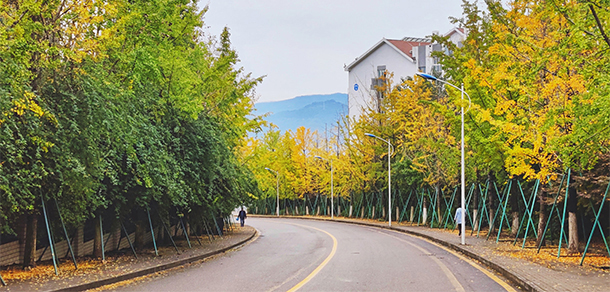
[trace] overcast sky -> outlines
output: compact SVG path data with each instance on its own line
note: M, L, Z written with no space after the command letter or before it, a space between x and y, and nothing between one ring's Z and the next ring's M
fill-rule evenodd
M265 81L257 87L258 102L289 99L301 95L347 92L348 82L347 72L343 68L344 64L348 64L383 38L398 39L408 36L423 37L430 35L434 31L445 33L453 27L449 20L449 16L462 17L461 0L200 0L199 6L210 5L205 20L209 33L218 36L225 26L229 26L233 48L237 51L241 61L239 65L256 77L266 75Z

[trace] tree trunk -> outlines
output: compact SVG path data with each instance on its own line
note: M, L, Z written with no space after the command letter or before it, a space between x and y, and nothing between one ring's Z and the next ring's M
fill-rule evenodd
M23 261L23 268L30 267L34 267L36 264L36 244L37 234L38 224L37 226L38 220L38 214L27 214L27 225L26 230L25 245Z
M478 229L478 218L477 220L478 214L478 209L474 209L473 212L473 218L474 226L472 230L472 232L476 232Z
M517 236L517 233L519 229L519 212L517 211L513 211L511 214L512 218L511 231L511 236Z
M394 209L396 209L395 216L395 221L398 222L399 222L400 218L399 214L400 210L399 212L399 208L398 206Z
M494 222L495 210L491 208L489 208L489 229L488 233L493 233L495 231L494 224L495 224Z
M519 214L518 197L519 193L518 186L518 182L515 178L511 187L510 194L510 202L512 211L511 214L512 219L511 230L511 236L516 237L519 229Z
M569 213L569 217L568 221L569 227L569 237L568 254L575 254L579 252L579 245L578 230L576 213L570 212Z
M487 202L488 209L489 223L489 231L488 231L490 234L494 232L494 227L495 223L494 221L495 211L497 207L497 203L496 203L498 196L497 192L495 187L493 187L495 182L495 176L491 171L488 175L490 190L488 193Z
M475 182L475 188L473 192L472 204L473 206L473 227L472 232L474 232L479 229L478 228L478 222L477 217L479 212L478 211L480 196L479 188Z
M568 209L569 213L568 224L569 231L568 238L568 254L574 254L579 252L579 244L578 231L576 211L577 211L577 195L575 187L570 186L568 194Z
M119 248L118 244L121 237L121 231L120 224L117 220L113 220L113 222L111 226L111 238L108 242L109 247L105 248L110 251L114 250L118 250Z
M542 193L539 197L540 210L539 213L539 220L537 230L538 236L536 242L536 246L544 246L546 245L545 241L543 237L543 233L545 228L547 219L546 206L543 199L544 197L544 193Z
M144 239L148 224L148 222L144 220L145 215L144 217L143 211L139 210L140 211L136 211L135 230L135 246L138 250L142 250L145 246L146 245L145 238Z
M422 220L422 224L425 225L427 224L427 201L425 197L424 199L423 205Z
M93 256L96 258L101 258L102 256L102 241L100 225L100 216L102 215L99 215L95 217L94 221L94 235L93 252Z
M23 214L19 216L18 226L16 231L18 239L19 245L19 256L18 258L22 260L24 259L24 251L26 239L27 227L27 221L28 223L27 215Z
M416 207L412 206L411 205L410 212L410 220L409 220L412 224L414 219L414 213L415 215L414 208Z

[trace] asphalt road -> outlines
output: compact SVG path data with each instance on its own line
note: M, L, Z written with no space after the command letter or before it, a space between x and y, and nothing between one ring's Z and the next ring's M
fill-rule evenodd
M489 272L473 265L449 251L424 240L409 235L377 228L332 222L288 219L250 218L245 223L258 229L261 235L254 241L237 250L199 264L121 287L123 291L294 291L382 291L504 291L513 289Z

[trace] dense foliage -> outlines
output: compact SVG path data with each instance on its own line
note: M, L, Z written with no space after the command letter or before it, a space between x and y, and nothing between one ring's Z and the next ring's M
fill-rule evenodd
M134 211L154 206L160 213L178 210L185 213L192 211L225 214L259 191L254 177L234 151L249 130L258 126L258 121L250 116L254 86L260 81L236 68L237 54L231 47L227 28L218 38L204 35L203 18L207 9L198 9L196 1L180 0L127 1L123 0L95 1L81 0L67 1L1 0L0 5L0 203L2 222L8 230L20 216L40 212L40 198L57 199L68 222L79 223L105 210L112 210L118 216L129 216Z

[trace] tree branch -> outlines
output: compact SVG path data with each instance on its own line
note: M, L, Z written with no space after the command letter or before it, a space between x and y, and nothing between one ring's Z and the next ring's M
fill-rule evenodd
M606 43L610 46L610 40L604 31L603 27L597 14L592 4L589 4L589 7L596 21L598 27Z

